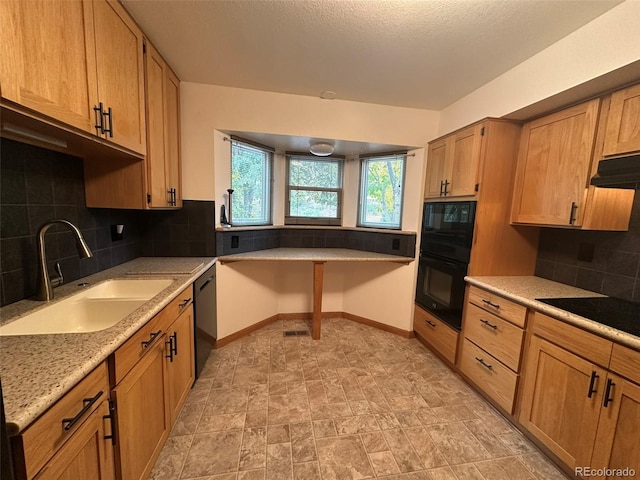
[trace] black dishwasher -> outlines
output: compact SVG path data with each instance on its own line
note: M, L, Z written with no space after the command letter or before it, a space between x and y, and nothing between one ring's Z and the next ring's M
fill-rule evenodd
M195 352L196 378L198 378L210 353L214 346L217 336L217 313L216 290L216 266L215 264L195 281L194 286L195 330Z

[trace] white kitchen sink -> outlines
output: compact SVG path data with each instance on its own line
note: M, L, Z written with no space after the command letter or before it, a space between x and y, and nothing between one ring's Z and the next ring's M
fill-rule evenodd
M114 325L173 283L173 279L153 279L151 280L110 280L84 290L61 301L21 317L0 327L0 336L17 335L31 335L65 333L83 333L103 330Z

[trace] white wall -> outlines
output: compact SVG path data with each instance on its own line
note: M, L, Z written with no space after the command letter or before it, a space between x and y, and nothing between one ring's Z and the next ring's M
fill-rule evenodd
M488 116L500 117L572 88L639 60L640 56L640 0L627 0L591 22L441 111L438 137ZM640 79L640 69L636 78Z
M183 198L193 200L215 200L219 205L229 184L228 178L217 177L229 175L228 167L221 158L229 144L220 142L215 130L243 131L298 136L305 136L397 145L422 146L437 133L438 113L434 111L378 105L338 100L323 100L319 98L182 82L181 91L183 185Z

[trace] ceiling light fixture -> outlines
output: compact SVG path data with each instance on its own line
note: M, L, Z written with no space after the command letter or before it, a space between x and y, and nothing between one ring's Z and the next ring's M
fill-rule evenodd
M320 156L327 156L331 155L334 151L334 147L332 144L325 142L318 142L311 145L309 150L313 155Z
M327 99L332 100L336 98L336 92L330 90L326 90L321 92L320 97L322 99Z

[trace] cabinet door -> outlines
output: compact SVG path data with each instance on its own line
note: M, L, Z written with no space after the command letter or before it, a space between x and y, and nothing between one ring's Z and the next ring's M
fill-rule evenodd
M608 468L613 469L620 469L631 468L640 476L640 386L614 375L610 374L608 380L612 383L609 394L612 399L601 411L595 447L591 464L591 468L598 469ZM600 477L604 478L615 478L613 477Z
M524 384L522 390L522 404L519 420L521 424L540 440L570 468L589 465L593 450L599 414L606 382L606 372L587 361L534 335L531 342L524 374Z
M143 34L118 2L111 0L93 1L97 68L98 98L106 110L111 107L111 118L105 118L105 123L112 128L111 134L106 134L106 138L137 153L146 154L146 141L144 99L143 52Z
M512 222L530 224L549 225L580 226L584 213L583 202L590 174L590 168L594 144L600 99L591 101L530 122L523 127L518 163L512 210Z
M607 121L603 155L608 156L628 153L636 151L640 151L640 83L631 87L613 93L611 97L611 104Z
M170 203L170 197L167 184L167 173L165 167L166 157L168 153L167 143L166 104L165 99L167 94L166 89L165 74L167 66L162 58L153 46L147 41L145 57L145 81L147 105L147 150L148 188L151 198L150 207L168 207Z
M191 304L178 318L167 331L167 352L165 356L167 365L169 405L171 423L173 424L193 384L195 376L194 338L193 307Z
M166 335L164 335L153 343L150 350L113 390L117 412L118 438L116 455L120 480L140 480L147 477L157 458L170 430L165 386L167 382L164 360Z
M446 196L452 196L475 195L475 187L477 182L483 129L483 125L477 125L463 130L454 135L452 145L450 174L447 179L450 183L447 187Z
M169 189L174 189L174 207L182 207L181 184L181 149L180 116L180 79L167 67L166 84L166 132L167 137L165 158L167 175L167 185Z
M104 401L100 407L95 411L46 465L34 479L41 480L68 480L89 479L114 480L114 463L111 439L105 438L110 429L106 424L108 420L108 402Z
M182 207L181 186L179 88L179 80L149 41L147 42L145 57L145 81L147 105L147 142L148 190L151 195L150 208Z
M433 143L429 145L426 170L425 189L425 198L439 197L444 195L444 188L443 183L447 174L447 157L449 149L450 137L449 137Z
M3 0L0 4L0 79L2 97L85 131L95 133L95 118L93 108L97 103L95 51L92 12L92 3L79 0L35 0L26 2L22 0Z

